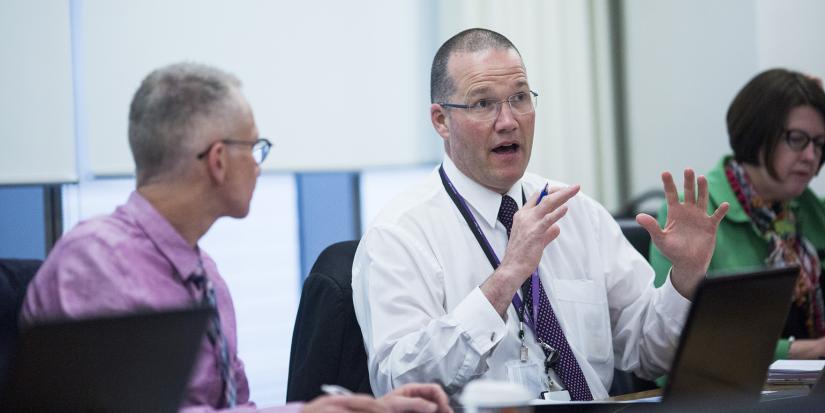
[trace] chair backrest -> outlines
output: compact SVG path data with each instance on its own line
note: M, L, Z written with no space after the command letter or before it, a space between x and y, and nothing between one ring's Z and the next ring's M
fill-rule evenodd
M649 259L649 252L651 240L650 235L646 230L633 219L620 218L616 220L619 225L624 236L643 257L647 260Z
M626 203L613 213L614 219L634 219L637 214L642 212L646 213L656 218L658 210L665 199L665 195L663 189L652 189L644 192L627 201Z
M18 327L19 312L29 283L43 262L38 260L0 259L0 389L4 386L8 373L9 366L19 332Z
M360 328L355 317L352 300L351 277L352 262L359 241L344 241L329 246L319 255L304 284L294 328L292 340L286 402L311 400L322 393L320 388L321 384L337 384L358 393L372 394L367 367L367 358Z

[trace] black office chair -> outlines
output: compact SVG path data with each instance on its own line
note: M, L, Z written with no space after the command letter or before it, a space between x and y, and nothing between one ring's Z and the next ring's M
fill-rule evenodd
M630 199L626 203L613 213L614 219L634 219L638 213L643 212L656 217L660 206L665 199L664 191L660 189L650 189Z
M616 211L613 216L619 225L624 235L639 253L647 260L649 257L649 251L651 239L646 230L636 223L635 218L638 213L644 212L656 218L658 210L665 198L664 190L659 189L653 189L644 192L627 201L627 203Z
M4 387L18 335L18 320L20 311L25 295L27 286L43 262L38 260L0 259L0 389Z
M651 241L650 234L640 225L635 220L635 218L620 218L615 220L619 225L624 236L639 253L647 260L649 259L649 252Z
M337 384L358 393L372 394L369 379L366 354L360 328L355 317L352 300L351 271L354 255L359 241L344 241L329 246L320 254L304 284L294 328L292 340L286 402L311 400L322 393L320 388L321 384Z

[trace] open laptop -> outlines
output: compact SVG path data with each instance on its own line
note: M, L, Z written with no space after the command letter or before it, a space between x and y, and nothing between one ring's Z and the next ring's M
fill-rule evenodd
M697 289L680 340L660 403L618 404L614 402L592 402L585 404L544 404L536 406L536 412L575 411L587 412L642 411L703 411L750 406L759 401L776 345L790 307L792 291L799 273L798 266L778 269L761 269L745 272L718 275L705 279Z
M119 412L177 412L209 320L214 311L209 307L79 320L49 322L21 330L16 355L12 361L11 377L0 401L4 411Z
M703 281L696 293L663 394L663 402L670 404L699 404L705 406L717 402L733 405L745 405L758 402L778 340L790 308L792 293L799 271L797 266L775 269L764 269L734 274L714 276Z

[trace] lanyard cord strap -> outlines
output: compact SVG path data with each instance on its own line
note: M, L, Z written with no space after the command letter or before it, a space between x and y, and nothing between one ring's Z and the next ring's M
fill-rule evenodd
M443 185L447 193L463 217L493 269L495 270L499 267L500 262L488 240L484 235L478 223L475 219L466 203L447 176L442 164L439 169L439 174ZM525 322L525 308L521 298L516 293L513 298L513 303L520 322ZM525 281L521 288L523 294L527 293L527 286L532 283L533 285L532 291L534 295L538 295L538 274L536 270L529 279ZM526 321L528 325L535 331L535 325L538 313L538 299L534 298L532 302L532 317ZM522 196L523 204L526 203L526 197L522 188Z
M476 239L494 270L496 270L500 264L500 262L488 241L482 232L477 222L472 215L463 198L460 196L447 176L442 165L439 169L441 179L446 191L464 218Z

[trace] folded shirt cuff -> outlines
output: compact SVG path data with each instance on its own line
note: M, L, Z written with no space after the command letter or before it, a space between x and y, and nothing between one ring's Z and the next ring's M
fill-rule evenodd
M688 311L692 302L680 294L675 288L672 283L672 267L668 272L666 280L664 284L661 288L662 292L662 298L659 302L659 310L668 317L681 323L684 323L686 319Z
M480 289L476 286L454 309L452 313L454 318L459 324L464 333L471 337L471 346L480 354L485 354L499 343L507 332L506 325L504 321Z

